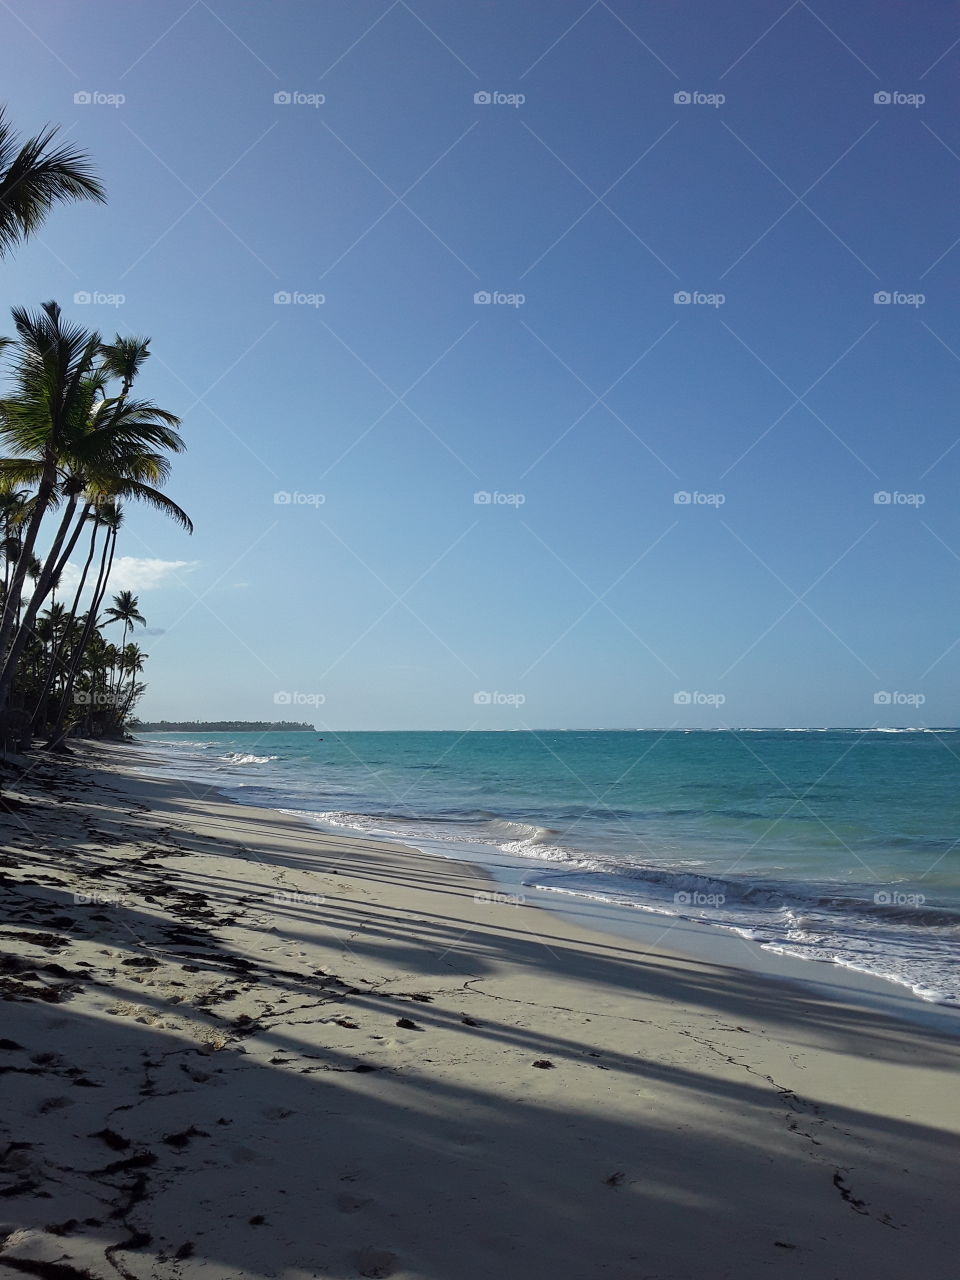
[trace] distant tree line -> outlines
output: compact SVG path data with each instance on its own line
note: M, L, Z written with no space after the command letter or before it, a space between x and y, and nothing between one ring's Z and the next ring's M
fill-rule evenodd
M154 722L142 722L133 719L128 726L135 732L288 732L300 731L315 732L315 726L304 722L274 722L216 721L182 721L176 722L163 720Z

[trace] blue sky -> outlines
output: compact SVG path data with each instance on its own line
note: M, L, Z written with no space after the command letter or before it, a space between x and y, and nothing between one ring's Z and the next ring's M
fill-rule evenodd
M151 627L145 717L303 718L331 728L487 728L698 725L954 724L960 721L960 514L956 498L960 451L960 135L956 84L960 34L954 7L937 3L593 3L581 0L181 3L158 6L14 2L0 12L8 108L23 131L57 120L91 152L109 190L109 206L66 206L2 270L4 309L57 297L72 316L106 332L149 333L155 353L139 389L182 416L190 453L177 461L169 491L196 519L193 539L149 512L130 512L117 584L136 587Z

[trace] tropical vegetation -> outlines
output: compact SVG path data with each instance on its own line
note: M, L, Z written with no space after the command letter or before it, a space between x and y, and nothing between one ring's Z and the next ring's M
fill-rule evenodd
M0 338L10 383L0 394L0 740L4 749L27 748L36 737L55 750L73 733L121 735L145 686L140 678L146 656L132 639L134 627L146 625L135 594L121 590L105 605L125 513L131 503L146 503L191 533L193 525L184 510L164 492L172 455L184 451L176 415L132 393L150 351L149 338L116 334L112 341L66 318L58 304L50 300L35 310L12 308L13 336ZM49 127L20 146L0 109L0 257L32 234L57 201L105 198L84 152L53 144L57 129ZM55 596L69 575L69 603Z

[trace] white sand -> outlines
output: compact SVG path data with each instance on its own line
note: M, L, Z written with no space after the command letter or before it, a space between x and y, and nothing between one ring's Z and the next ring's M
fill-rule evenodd
M110 1278L395 1277L399 1280L672 1280L803 1276L818 1280L953 1280L959 1273L956 1225L959 1042L777 982L590 933L538 909L496 904L474 868L381 843L332 838L277 812L238 807L177 785L136 778L136 749L94 748L56 765L42 761L13 791L26 807L4 818L0 886L2 1132L0 1136L0 1275ZM78 889L105 900L75 904ZM110 769L93 785L90 764Z

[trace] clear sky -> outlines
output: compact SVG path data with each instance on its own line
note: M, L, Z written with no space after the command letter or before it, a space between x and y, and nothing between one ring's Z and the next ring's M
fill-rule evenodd
M151 629L145 718L302 718L330 728L489 728L699 725L950 724L960 723L960 308L960 27L956 6L942 2L538 0L173 1L159 5L12 0L0 8L4 98L22 131L57 120L94 155L110 205L65 206L0 271L2 309L57 298L73 318L105 331L151 335L154 353L138 389L181 416L190 452L177 461L169 491L196 519L193 539L146 511L130 512L117 585L136 588Z

